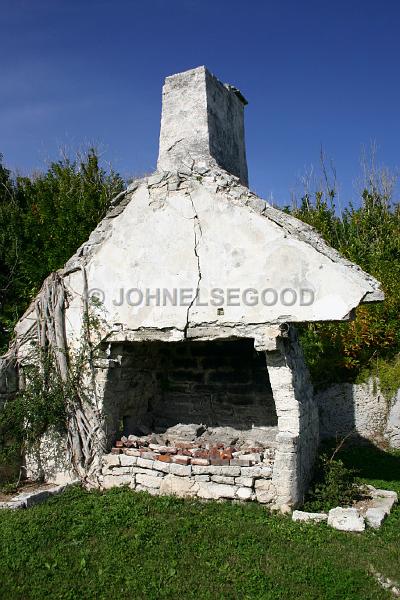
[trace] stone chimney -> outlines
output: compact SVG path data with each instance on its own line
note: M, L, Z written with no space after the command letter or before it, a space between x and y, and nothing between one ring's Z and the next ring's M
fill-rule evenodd
M248 176L244 135L244 106L248 103L238 89L228 84L223 84L203 66L167 77L163 86L162 103L162 111L159 153L157 167L162 170L175 170L190 158L197 162L214 160L220 167L239 178L244 185L248 186Z

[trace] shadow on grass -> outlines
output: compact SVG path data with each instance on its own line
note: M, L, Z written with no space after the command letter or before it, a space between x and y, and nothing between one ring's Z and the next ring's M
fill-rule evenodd
M365 479L377 479L383 481L398 481L400 484L400 451L386 451L374 445L363 438L352 438L351 443L347 444L336 456L342 460L346 467L355 469L358 477ZM334 448L334 444L328 444L328 448Z

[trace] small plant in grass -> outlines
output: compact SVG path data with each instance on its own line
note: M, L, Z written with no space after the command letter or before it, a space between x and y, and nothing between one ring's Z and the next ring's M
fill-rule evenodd
M11 495L15 494L18 490L19 486L18 482L8 482L6 483L0 484L0 493L7 495Z
M331 459L328 455L324 454L319 457L318 462L315 480L304 506L305 510L313 511L325 511L338 506L348 506L353 504L356 500L360 498L360 492L355 475L355 471L347 468L340 459Z
M376 374L379 379L380 389L387 401L390 402L400 387L400 354L398 354L391 360L378 359L376 366Z
M342 460L337 455L348 436L339 442L331 455L326 451L322 452L318 458L316 468L314 480L304 504L304 509L312 512L317 511L326 511L337 506L350 506L363 497L363 493L359 481L356 476L357 472L353 469L346 467Z

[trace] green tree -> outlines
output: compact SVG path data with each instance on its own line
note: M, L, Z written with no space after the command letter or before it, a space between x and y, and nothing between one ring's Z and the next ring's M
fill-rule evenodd
M355 319L349 322L312 324L301 326L301 338L314 383L322 387L336 381L354 381L363 373L374 372L379 364L383 365L382 359L391 361L400 351L400 205L392 200L392 186L387 184L387 175L385 171L372 173L365 183L361 196L360 208L356 208L351 204L339 215L334 208L335 190L328 187L326 191L318 191L312 196L306 193L299 207L290 210L296 217L315 227L330 245L334 247L344 256L378 279L385 294L385 302L376 304L362 305L357 309Z
M82 156L72 159L66 157L56 162L51 163L47 171L31 177L18 177L12 179L10 172L0 164L0 258L2 271L1 282L0 348L4 350L10 338L13 326L26 308L48 274L60 268L86 239L105 214L113 197L123 189L125 183L114 170L105 170L100 164L98 153L92 147Z

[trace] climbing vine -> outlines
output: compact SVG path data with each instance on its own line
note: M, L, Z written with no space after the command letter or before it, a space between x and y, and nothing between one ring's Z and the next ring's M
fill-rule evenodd
M99 327L99 319L92 314L87 295L86 273L82 270L84 281L83 308L83 329L81 339L75 348L68 347L65 330L65 308L67 299L62 277L57 273L52 273L46 280L35 302L36 326L36 337L29 344L28 354L23 359L22 371L25 383L14 399L7 402L0 414L0 461L10 461L11 456L22 455L37 450L42 436L52 427L66 436L67 446L71 464L79 478L88 485L95 483L104 446L104 438L101 410L97 403L94 373L94 362L97 350L95 337Z

